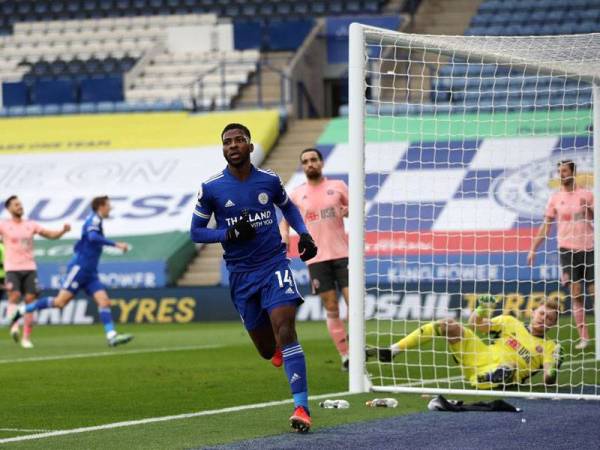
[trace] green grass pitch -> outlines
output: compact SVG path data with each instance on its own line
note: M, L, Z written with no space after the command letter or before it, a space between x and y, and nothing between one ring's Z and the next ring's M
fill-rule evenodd
M36 348L27 352L11 342L6 327L0 344L1 416L0 439L36 433L28 430L64 430L134 420L289 399L289 388L282 369L276 369L259 357L239 322L183 325L139 325L121 326L119 330L134 333L136 338L130 345L115 349L107 348L99 326L64 326L40 327L34 330L33 338ZM55 437L9 444L6 448L122 448L135 449L200 447L289 432L288 418L292 410L291 404L263 408ZM347 388L347 374L340 371L340 362L323 323L302 323L298 325L300 340L307 356L310 395L344 392ZM371 409L364 406L364 401L376 396L372 393L345 397L353 405L347 410L322 410L315 399L311 404L315 429L426 410L427 400L418 395L397 395L401 405L395 409ZM597 376L598 364L586 365L585 377ZM441 375L425 366L423 376Z

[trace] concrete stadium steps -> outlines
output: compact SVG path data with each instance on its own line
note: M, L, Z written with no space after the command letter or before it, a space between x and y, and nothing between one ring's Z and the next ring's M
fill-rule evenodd
M262 102L266 105L277 105L281 104L281 77L277 72L285 69L293 57L295 52L262 52L259 63L262 67L256 70L261 70L260 77L260 82L262 90ZM234 103L234 105L256 105L258 97L258 85L257 87L258 74L254 73L247 84L242 88L240 93Z
M284 182L289 180L299 165L299 154L302 149L314 146L330 119L309 119L307 120L293 120L288 123L288 130L281 135L276 145L269 154L261 167L271 169L278 173ZM219 284L221 278L220 267L223 251L221 246L217 244L211 244L201 248L183 276L177 283L181 286L207 286Z
M199 248L197 255L188 267L186 271L178 283L179 286L211 286L219 284L221 277L220 269L223 252L221 245L217 244L210 244Z
M306 120L297 120L289 122L287 132L281 136L276 146L262 165L263 168L267 168L272 170L279 174L284 183L289 180L296 170L299 164L299 155L300 151L308 147L313 147L324 130L330 119L308 119Z

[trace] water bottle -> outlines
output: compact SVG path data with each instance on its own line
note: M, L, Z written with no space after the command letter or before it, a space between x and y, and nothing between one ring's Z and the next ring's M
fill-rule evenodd
M394 408L398 406L398 402L396 399L392 398L376 398L374 399L366 402L366 406L369 407L385 407Z
M329 400L329 399L320 403L320 407L327 409L345 409L349 408L350 405L348 401L342 399L336 400Z

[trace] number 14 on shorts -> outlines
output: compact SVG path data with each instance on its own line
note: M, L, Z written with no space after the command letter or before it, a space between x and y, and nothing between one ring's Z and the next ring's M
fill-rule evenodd
M281 270L275 271L275 274L277 277L279 285L280 288L284 288L286 284L290 287L293 287L293 280L289 269L285 269L287 270L283 271L283 276Z

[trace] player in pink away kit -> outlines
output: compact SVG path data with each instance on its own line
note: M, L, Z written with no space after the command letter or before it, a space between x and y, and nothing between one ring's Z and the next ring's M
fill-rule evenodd
M319 149L309 148L301 152L300 159L307 181L295 189L290 196L299 209L308 228L318 247L317 256L308 262L308 266L313 292L319 294L327 313L327 328L342 360L342 370L348 370L348 348L347 335L344 321L340 319L337 289L341 292L347 304L349 299L348 290L348 239L345 232L343 218L348 216L348 187L342 180L329 180L323 176L323 158ZM280 229L284 242L289 243L289 225L283 219L280 224Z
M583 289L586 283L589 295L594 296L594 261L593 194L588 190L578 187L575 180L576 168L575 163L570 160L565 160L558 163L558 170L561 186L560 190L552 195L548 202L545 214L545 219L532 243L531 249L528 256L528 264L533 265L536 250L548 235L553 221L557 221L557 238L558 242L562 275L561 282L570 288L572 307L572 312L575 318L580 341L574 348L581 349L586 348L590 342L588 330L585 320L585 310Z
M2 236L5 248L5 267L6 273L5 282L8 295L7 317L11 316L23 296L26 303L32 303L38 295L39 291L37 275L37 268L33 253L34 247L34 235L38 234L48 239L58 239L71 229L70 224L65 224L61 230L49 230L45 229L37 223L23 218L24 211L23 206L19 198L13 195L8 198L5 203L5 209L11 214L11 219L0 221L0 235ZM22 348L33 348L30 338L33 321L33 314L26 314L24 318L23 336L21 340L18 321L11 327L10 334L16 343L21 343Z

